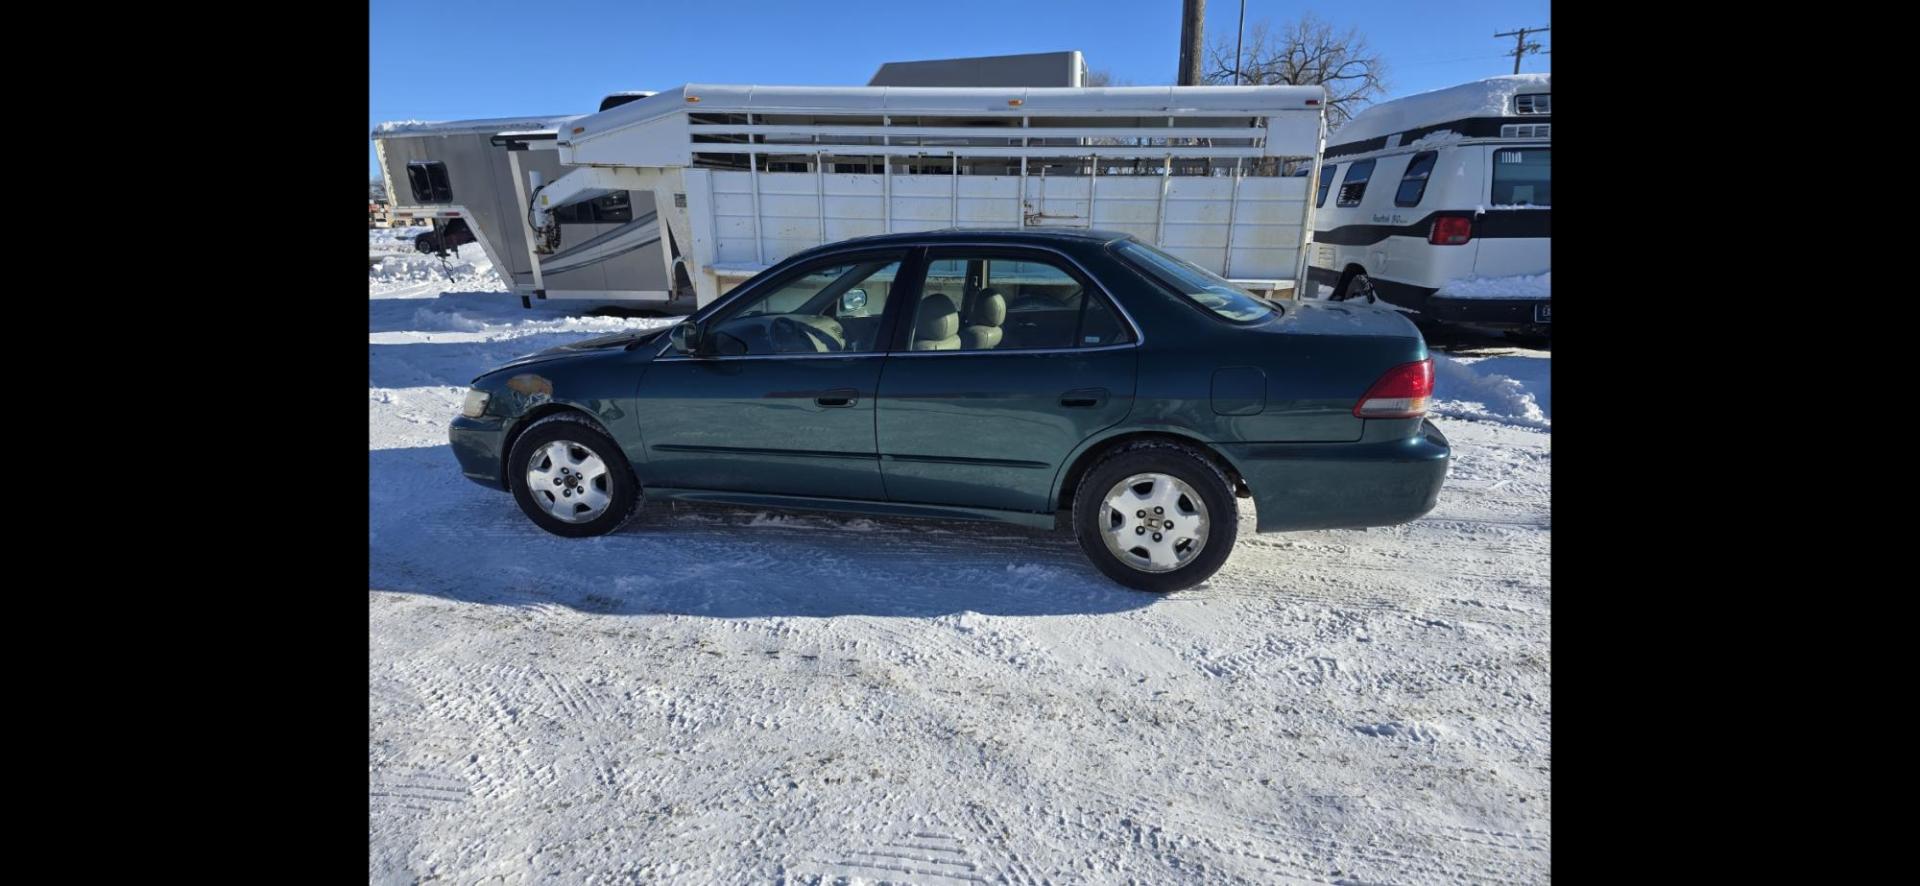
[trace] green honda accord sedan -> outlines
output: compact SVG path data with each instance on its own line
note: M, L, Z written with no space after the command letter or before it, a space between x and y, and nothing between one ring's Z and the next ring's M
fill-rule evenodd
M452 447L468 478L510 492L535 525L559 536L593 536L620 528L646 498L929 518L998 520L1053 529L1064 515L1094 565L1121 584L1157 592L1200 584L1223 565L1237 540L1239 499L1253 499L1258 532L1389 525L1415 519L1433 509L1450 460L1449 443L1425 416L1433 385L1432 363L1419 330L1396 311L1351 303L1287 303L1262 301L1203 268L1117 232L1028 229L935 231L850 240L801 252L768 269L669 329L616 334L520 358L477 378L450 430Z

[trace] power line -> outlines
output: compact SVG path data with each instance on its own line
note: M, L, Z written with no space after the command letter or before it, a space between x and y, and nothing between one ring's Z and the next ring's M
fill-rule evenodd
M1413 67L1437 64L1447 64L1468 61L1507 57L1510 53L1496 53L1445 59L1433 59L1407 62L1395 61L1394 66L1399 67Z
M1540 52L1542 48L1541 44L1537 42L1529 42L1526 38L1529 33L1537 33L1549 31L1550 27L1522 28L1518 30L1494 34L1495 38L1512 36L1516 38L1516 48L1510 53L1506 53L1514 58L1514 74L1520 73L1520 66L1522 57L1527 54Z

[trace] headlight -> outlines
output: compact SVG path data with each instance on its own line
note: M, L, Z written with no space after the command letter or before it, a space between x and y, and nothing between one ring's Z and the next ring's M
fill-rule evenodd
M461 409L462 414L468 417L478 417L484 414L490 396L487 392L476 389L469 389L466 393Z

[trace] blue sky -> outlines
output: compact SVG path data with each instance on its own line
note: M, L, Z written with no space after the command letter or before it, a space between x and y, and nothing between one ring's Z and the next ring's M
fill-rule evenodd
M863 85L884 61L1080 49L1091 66L1135 85L1171 84L1176 77L1180 0L975 0L947 6L876 0L836 0L827 4L749 0L510 3L486 0L457 4L419 0L370 0L369 124L398 119L434 120L592 112L609 91L668 88L689 82ZM1494 32L1551 24L1548 0L1491 0L1438 6L1413 0L1350 0L1338 4L1246 0L1248 26L1265 17L1277 25L1309 10L1338 27L1356 25L1387 64L1390 97L1512 71L1512 38L1493 39ZM1238 0L1208 0L1207 42L1235 33ZM1524 72L1548 71L1552 56L1536 54L1523 59ZM369 172L378 173L369 141ZM1550 50L1552 32L1537 37Z

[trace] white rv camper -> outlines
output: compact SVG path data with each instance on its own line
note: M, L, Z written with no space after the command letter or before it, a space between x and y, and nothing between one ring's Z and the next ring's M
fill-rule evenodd
M537 274L526 219L529 198L525 184L531 176L557 177L563 172L553 148L558 126L576 117L507 118L429 123L414 122L383 123L372 133L396 223L431 219L437 231L418 240L420 244L477 242L502 278L529 304L532 297L668 302L672 297L666 272L672 258L669 244L663 244L650 193L611 192L569 208L554 219L570 244L568 249L546 256ZM602 110L652 95L644 91L609 94L601 104Z
M559 124L556 140L502 136L510 148L553 149L566 172L557 178L525 172L515 186L531 194L535 287L563 257L585 248L559 218L570 207L619 192L650 196L663 221L662 277L690 281L700 306L796 251L853 237L944 228L1086 227L1128 232L1254 289L1270 292L1291 287L1304 271L1306 235L1312 224L1308 188L1324 130L1323 89L1283 86L1063 88L800 87L691 84Z
M1316 221L1307 288L1335 299L1376 298L1419 313L1423 318L1541 335L1550 331L1550 74L1497 77L1378 104L1359 114L1332 136L1325 150L1316 196Z

